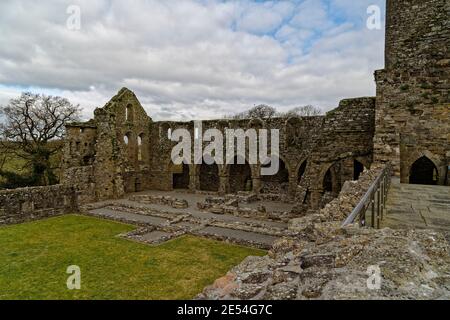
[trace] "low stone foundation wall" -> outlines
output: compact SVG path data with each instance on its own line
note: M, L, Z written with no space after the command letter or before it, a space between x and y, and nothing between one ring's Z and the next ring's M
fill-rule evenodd
M78 206L76 193L73 188L65 185L56 185L41 187L25 188L10 190L0 191L0 225L20 223L78 211Z
M139 203L148 204L156 204L160 205L169 206L176 209L185 209L189 207L189 205L187 201L183 199L179 199L168 196L162 196L142 195L134 195L130 197L130 201L135 201Z
M197 202L197 208L202 211L223 215L223 214L236 216L237 217L249 218L263 220L288 222L295 217L298 216L297 211L289 211L285 212L281 211L268 211L264 205L260 205L256 208L249 208L241 206L248 204L261 201L260 195L239 193L240 194L230 194L223 197L207 197L204 202Z

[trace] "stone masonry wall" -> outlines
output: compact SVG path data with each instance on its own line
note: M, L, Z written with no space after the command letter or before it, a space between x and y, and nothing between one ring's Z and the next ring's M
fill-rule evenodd
M5 224L13 224L74 212L76 212L78 205L75 191L72 187L63 185L54 185L56 186L25 188L2 191L0 191L0 225Z
M306 193L313 193L313 197L309 197L317 207L324 193L323 182L328 169L334 165L338 168L335 175L336 185L342 186L343 182L353 179L354 159L360 162L368 169L372 161L375 108L375 97L342 100L337 109L330 112L325 116L312 117L275 118L264 120L256 119L203 121L202 126L203 132L211 128L218 129L224 133L225 128L246 130L252 128L278 129L280 133L280 159L286 169L286 179L283 184L287 185L289 193L294 197L300 184L304 191L303 198L307 198ZM157 188L164 190L172 190L172 183L173 169L179 169L171 166L170 152L176 143L169 140L168 132L181 128L188 129L194 136L194 122L161 122L155 124L152 131L153 161L152 166ZM247 165L247 168L218 165L216 169L220 194L231 192L239 185L242 191L246 190L250 184L254 192L259 193L264 186L265 181L270 181L269 177L260 177L261 164L257 165ZM205 188L202 184L202 175L209 175L211 170L203 170L201 165L189 165L190 190L200 190L209 191L213 188ZM251 172L251 184L237 181L236 171ZM302 165L306 165L305 173L301 173ZM335 195L340 192L340 188L336 188ZM209 176L207 181L213 181Z
M402 183L408 183L411 168L415 161L424 156L433 162L438 171L439 184L446 184L447 167L450 163L450 24L450 2L445 0L389 0L387 8L386 55L386 69L377 71L375 75L377 86L376 131L374 142L376 162L392 162L396 175L401 177Z
M184 185L192 191L216 191L222 194L240 191L279 193L286 193L314 207L318 207L326 193L323 184L328 169L333 166L334 195L338 194L344 181L353 180L353 161L358 160L368 168L372 162L375 98L360 98L343 100L337 108L325 116L313 117L274 118L270 119L217 120L202 121L202 133L210 129L217 129L225 135L225 129L277 129L280 133L280 162L284 171L275 177L261 177L261 164L229 165L206 166L189 164L182 167L174 166L171 161L171 152L176 143L169 139L169 133L181 128L187 129L194 138L194 122L162 122L154 123L147 115L134 94L124 87L105 107L95 110L95 119L83 124L77 123L68 126L68 137L66 143L63 176L63 183L71 183L77 186L77 193L82 196L80 201L102 200L120 197L127 193L151 189L171 191L174 187L174 176L182 174L185 178ZM93 171L93 180L86 174ZM204 148L210 143L204 141ZM302 187L298 197L298 187Z

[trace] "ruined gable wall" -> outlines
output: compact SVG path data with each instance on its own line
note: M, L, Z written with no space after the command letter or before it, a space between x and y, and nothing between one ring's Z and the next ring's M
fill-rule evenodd
M379 162L392 161L396 175L401 177L402 182L408 183L411 165L419 158L424 155L428 156L438 167L441 185L445 182L446 166L450 164L450 41L450 2L445 0L389 0L387 7L386 48L386 69L377 71L375 75L377 86L376 134L374 139L375 151L375 160Z
M142 182L143 178L149 170L150 161L149 144L151 120L143 109L134 93L124 87L104 108L95 110L95 121L97 125L98 136L97 141L97 153L95 163L95 178L98 200L121 197L127 192L135 192L142 188Z

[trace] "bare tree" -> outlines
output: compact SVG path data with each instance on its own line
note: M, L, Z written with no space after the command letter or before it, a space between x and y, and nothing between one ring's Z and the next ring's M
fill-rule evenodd
M57 141L63 139L65 131L65 124L79 119L80 110L79 106L72 105L67 99L63 98L30 93L23 93L19 98L10 100L8 105L0 107L0 116L3 116L4 120L0 125L0 146L4 152L12 153L15 156L24 159L37 183L41 185L49 185L54 177L50 161L50 157L60 151L62 147L62 143L54 143Z
M277 112L276 109L270 106L266 105L260 105L253 108L248 111L249 118L253 119L256 118L265 119L269 119L275 116L276 116Z
M266 105L259 105L254 107L247 111L236 114L225 118L229 118L237 120L240 119L253 119L257 118L262 119L269 119L274 117L278 114L277 113L276 109L270 106Z
M323 109L310 105L303 106L301 107L297 107L285 113L279 112L274 108L270 106L266 105L258 105L247 111L243 112L230 116L226 116L223 118L229 119L233 119L237 120L242 119L252 119L256 118L265 119L269 119L275 117L285 118L298 117L303 117L318 116L323 115Z
M294 117L304 117L319 116L323 114L323 110L319 108L311 105L305 105L307 106L297 107L289 111L282 115L282 116L287 118Z

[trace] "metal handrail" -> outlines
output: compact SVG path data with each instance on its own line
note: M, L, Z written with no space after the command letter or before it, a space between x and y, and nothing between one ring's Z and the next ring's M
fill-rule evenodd
M355 223L358 220L360 226L364 227L368 226L379 229L385 213L388 192L391 184L392 166L388 164L374 182L358 204L342 225L342 227ZM367 223L366 216L370 206L371 208L371 213L370 226Z

